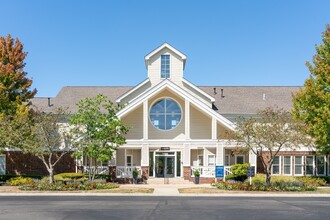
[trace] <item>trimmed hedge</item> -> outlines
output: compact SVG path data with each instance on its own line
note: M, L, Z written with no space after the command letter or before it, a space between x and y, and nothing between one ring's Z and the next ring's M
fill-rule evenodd
M111 183L101 182L92 182L81 184L83 183L58 184L60 183L49 184L44 182L36 182L31 184L20 186L19 189L27 191L35 190L38 191L78 191L82 190L83 191L87 190L91 190L110 189L119 188L119 185Z

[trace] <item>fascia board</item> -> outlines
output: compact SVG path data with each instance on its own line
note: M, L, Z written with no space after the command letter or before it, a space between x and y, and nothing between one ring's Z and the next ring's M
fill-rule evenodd
M210 99L211 102L215 102L215 98L211 96L196 86L190 82L185 79L181 80L188 85L193 88L197 91L205 96Z
M117 103L121 102L122 98L123 99L134 92L141 87L150 81L148 77L147 79L142 82L127 92L120 96L115 100Z
M151 97L154 93L154 92L158 91L167 87L182 97L187 98L190 102L196 106L204 112L212 116L213 116L226 127L231 130L235 130L235 125L230 121L213 110L204 103L181 88L168 80L165 80L160 83L154 87L142 94L124 108L118 112L117 111L117 116L120 118L130 111L132 109L133 109L144 101Z

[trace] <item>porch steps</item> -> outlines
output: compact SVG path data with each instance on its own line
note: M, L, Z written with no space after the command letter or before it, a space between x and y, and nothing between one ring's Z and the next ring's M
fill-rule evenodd
M150 178L147 180L147 184L180 184L187 185L194 184L188 180L184 180L184 178L180 178L179 177L175 178Z

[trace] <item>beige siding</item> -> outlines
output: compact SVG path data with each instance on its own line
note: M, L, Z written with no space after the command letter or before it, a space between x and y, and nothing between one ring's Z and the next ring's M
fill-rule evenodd
M217 138L220 139L229 139L230 131L226 128L220 124L218 122L217 127Z
M142 105L136 109L129 113L129 114L122 118L123 123L130 128L128 134L125 135L126 139L142 139L143 137L143 109Z
M191 139L211 139L212 133L212 122L211 118L207 117L207 116L192 105L191 104L190 111L190 133Z
M125 149L118 149L116 153L116 165L119 166L125 166Z
M140 166L141 162L141 150L139 149L127 149L126 151L126 155L132 155L133 159L133 166ZM115 165L120 166L126 166L125 161L125 149L118 149L116 154L117 164Z
M183 72L183 63L182 59L170 50L166 48L164 48L153 56L150 59L148 67L148 76L150 80L152 85L158 84L161 80L162 80L160 76L161 64L161 55L164 54L170 54L170 80L174 82L181 85L182 84Z
M167 97L171 98L177 102L180 106L182 111L181 121L177 127L171 130L167 131L161 130L154 127L152 123L148 119L149 139L173 139L177 140L181 139L185 139L185 116L184 118L185 107L184 100L182 99L178 96L167 90L164 90L149 100L148 105L149 103L148 110L149 112L151 107L154 103L154 102L161 98Z

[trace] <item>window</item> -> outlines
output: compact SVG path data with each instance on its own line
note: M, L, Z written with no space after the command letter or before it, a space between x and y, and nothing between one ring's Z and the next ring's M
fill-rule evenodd
M197 162L198 166L203 166L203 155L198 155Z
M173 100L169 98L164 98L154 103L150 110L150 119L155 128L157 128L161 130L170 130L176 128L179 123L181 120L181 109L178 103Z
M161 78L166 78L164 79L170 78L170 55L161 55Z
M132 158L132 155L127 155L126 158L126 166L132 166L132 160L133 162Z
M316 173L318 176L322 176L325 175L325 157L323 156L316 156Z
M229 155L225 155L225 166L230 166L230 156Z
M235 158L236 164L244 164L245 160L243 159L245 159L244 155L236 155Z
M215 155L208 155L208 166L215 166Z
M283 156L283 166L284 166L283 170L283 174L287 175L291 175L291 156Z
M294 175L303 175L303 156L295 156L294 159Z
M314 175L314 156L306 156L306 161L305 165L306 169L306 175Z
M0 155L0 175L5 175L6 173L6 159L5 155Z
M272 170L272 174L280 174L280 158L279 156L275 156L273 161Z

